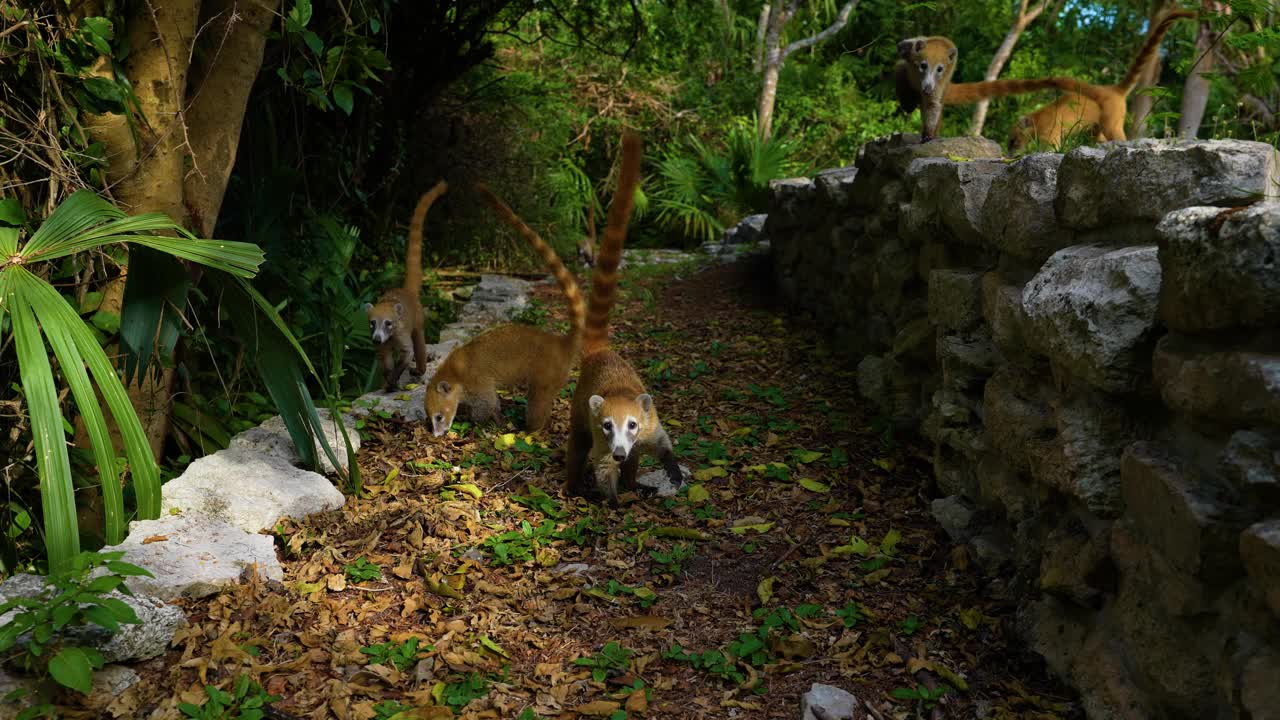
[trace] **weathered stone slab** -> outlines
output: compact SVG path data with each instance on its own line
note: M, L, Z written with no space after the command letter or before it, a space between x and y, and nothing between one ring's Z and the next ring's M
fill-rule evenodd
M1040 561L1039 588L1043 591L1063 597L1083 606L1092 606L1099 600L1104 588L1099 586L1101 572L1110 554L1109 534L1105 526L1090 531L1077 518L1068 518L1052 530L1044 540L1044 550Z
M1259 203L1238 213L1210 207L1194 207L1169 213L1158 225L1162 284L1159 307L1161 319L1173 330L1189 333L1244 327L1280 327L1280 203Z
M1026 156L1007 166L1006 171L993 177L982 212L981 229L987 241L1005 253L1040 264L1054 252L1071 244L1071 233L1058 226L1054 205L1057 195L1057 175L1063 156L1055 153L1038 153Z
M1171 409L1192 415L1242 425L1257 423L1280 425L1280 353L1253 352L1231 349L1174 335L1167 335L1157 344L1153 362L1154 379L1164 401Z
M1007 359L1016 360L1025 358L1030 350L1025 339L1026 312L1022 304L1023 287L1019 285L1006 284L1004 276L998 272L989 272L983 275L983 315L994 345Z
M987 333L980 330L968 335L938 335L936 346L936 358L942 373L943 387L960 392L981 391L981 385L992 374L999 363L999 355Z
M842 208L849 204L854 182L858 171L854 165L848 167L829 169L821 171L815 175L814 182L820 197L834 208Z
M162 512L174 510L185 513L197 513L228 522L248 532L269 529L282 517L302 518L313 513L339 508L346 502L343 494L324 476L294 467L283 460L238 448L231 448L197 459L177 478L166 483L163 489Z
M248 568L256 565L259 576L281 582L283 575L271 536L249 533L226 522L199 515L165 515L158 520L133 521L128 538L119 545L105 549L125 550L124 560L148 569L155 578L133 577L127 583L131 590L165 600L214 594L236 583Z
M970 162L958 162L942 157L930 157L914 160L906 170L906 181L911 189L911 202L903 211L902 223L905 229L911 229L910 238L921 241L933 236L939 227L956 240L965 244L982 246L987 244L982 233L983 212L993 180L1007 171L1007 165L997 160L977 160Z
M935 270L930 273L928 295L929 319L941 330L948 333L963 332L973 329L983 321L982 272L959 270Z
M906 176L908 169L916 160L924 158L938 158L962 165L969 161L1001 158L1003 153L999 144L987 138L970 136L936 138L928 143L913 143L903 142L874 146L870 143L864 147L864 152L856 164L860 169L869 164L879 172L901 178ZM900 136L907 140L911 136Z
M186 618L181 609L167 604L158 598L143 594L127 595L115 590L105 596L130 606L141 622L134 624L121 624L119 632L112 633L96 625L71 627L65 635L71 643L96 649L102 653L106 662L116 662L151 659L165 652L176 631L186 623ZM0 584L0 604L19 598L50 598L58 592L45 577L22 573L12 576ZM0 627L4 626L19 613L14 609L0 616ZM18 639L18 646L27 644L25 637Z
M270 418L258 426L242 432L233 437L229 446L278 458L292 465L298 465L301 461L287 428L281 416L277 415ZM347 457L346 446L336 421L332 419L327 409L317 409L322 432L344 471L347 467ZM342 415L342 419L353 451L359 451L361 439L355 428L356 422L353 417ZM336 470L317 439L315 443L315 453L320 460L321 470L327 474L335 474Z
M767 218L767 214L754 214L743 218L735 225L726 229L723 234L722 243L726 245L754 243L762 239L765 223Z
M810 178L789 178L773 180L769 182L769 201L767 225L772 232L780 231L808 225L816 219L811 215L817 195L815 183Z
M1101 518L1115 518L1122 509L1120 481L1120 456L1125 447L1134 437L1133 423L1121 406L1100 395L1072 395L1055 402L1054 424L1057 432L1052 438L1030 448L1029 455L1032 475L1036 480L1080 501L1090 512Z
M801 720L824 720L838 718L852 719L862 717L860 704L854 695L843 689L829 685L814 683L809 690L801 698Z
M1154 340L1156 311L1160 282L1160 269L1155 246L1116 249L1094 246L1075 246L1055 253L1023 290L1022 303L1027 317L1026 338L1037 351L1078 378L1108 392L1120 393L1136 390L1146 378L1150 342Z
M1044 391L1032 380L1023 374L1006 367L998 369L984 386L983 413L987 444L1001 453L1015 470L1030 470L1030 452L1041 448L1058 433L1053 410Z
M1161 554L1174 570L1206 579L1226 578L1238 572L1237 538L1244 524L1235 508L1221 501L1206 479L1193 475L1166 449L1154 443L1137 442L1126 448L1122 461L1122 477L1126 516L1143 539Z
M946 497L934 499L930 506L931 513L935 519L953 542L961 542L968 538L970 533L970 525L974 516L974 510L963 498L954 495Z
M1066 154L1059 169L1056 209L1062 226L1079 229L1097 228L1133 220L1158 221L1171 211L1195 205L1232 206L1244 203L1259 195L1276 196L1277 152L1265 143L1239 140L1171 141L1145 139L1109 143L1101 148L1078 148Z
M1209 610L1212 597L1203 581L1184 569L1177 568L1159 552L1134 526L1131 520L1123 519L1114 523L1110 535L1110 548L1112 560L1125 581L1147 589L1157 605L1170 615L1176 617L1194 617Z
M1280 616L1280 518L1257 523L1249 527L1240 535L1239 546L1240 554L1251 582L1260 592L1273 612Z
M1219 465L1225 477L1257 507L1280 507L1280 441L1273 441L1261 433L1249 431L1237 431L1232 436L1219 458Z

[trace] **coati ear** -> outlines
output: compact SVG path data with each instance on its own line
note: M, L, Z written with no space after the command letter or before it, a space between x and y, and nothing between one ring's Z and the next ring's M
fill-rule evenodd
M588 401L589 406L593 414L597 414L600 410L605 399L599 395L591 395Z
M900 41L897 46L897 52L899 56L904 59L909 59L912 52L915 47L917 39L913 38Z
M948 53L948 58L950 63L953 64L955 63L958 56L958 49L954 47L951 47Z
M403 318L404 316L404 305L401 303L396 303L394 306L398 317Z
M447 394L450 392L451 388L450 384L446 381L442 381L437 385L438 389L441 394Z
M639 395L636 399L637 403L641 406L642 410L647 413L651 411L653 407L653 400L650 394L646 393Z
M373 309L374 305L371 303L366 302L363 306L363 310L366 314Z

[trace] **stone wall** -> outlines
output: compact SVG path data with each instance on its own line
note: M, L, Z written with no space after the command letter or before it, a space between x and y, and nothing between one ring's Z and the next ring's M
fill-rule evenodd
M1002 161L998 146L980 138L953 138L924 144L899 136L864 146L855 166L775 183L764 235L771 243L779 289L790 304L822 323L858 366L858 392L882 415L919 431L933 443L937 519L1020 602L1019 629L1050 668L1078 688L1091 718L1280 718L1280 208L1276 150L1264 144L1235 141L1180 143L1135 141Z

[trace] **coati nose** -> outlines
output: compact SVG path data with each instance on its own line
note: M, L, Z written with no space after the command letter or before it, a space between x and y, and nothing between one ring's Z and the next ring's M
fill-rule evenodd
M624 450L614 449L612 452L612 456L615 461L621 462L626 460L627 454Z

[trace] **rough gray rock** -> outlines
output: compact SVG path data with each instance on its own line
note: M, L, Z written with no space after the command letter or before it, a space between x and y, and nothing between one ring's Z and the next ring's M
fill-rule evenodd
M939 138L926 143L910 142L911 135L900 135L893 138L887 143L878 144L874 141L865 145L863 151L856 164L859 169L869 166L878 172L901 178L906 177L908 168L918 159L927 158L947 159L962 165L969 161L1002 158L1002 150L997 142L981 137L967 136Z
M667 497L676 495L681 487L674 484L663 469L659 468L639 475L636 479L638 485L651 491L659 497ZM686 483L692 479L692 470L684 465L679 465Z
M1077 518L1068 518L1052 530L1044 540L1044 550L1040 560L1039 587L1042 591L1058 595L1083 606L1091 606L1099 599L1104 588L1098 587L1096 579L1110 554L1109 535L1106 527L1095 529L1092 533Z
M158 520L133 521L128 538L122 543L104 550L125 550L124 560L148 569L155 578L133 577L126 581L131 590L166 600L209 595L235 584L249 567L256 565L258 574L266 579L278 581L283 580L283 571L276 556L271 536L250 533L223 521L200 515L165 515Z
M258 426L242 432L233 437L229 446L278 458L292 465L298 465L301 461L282 418L277 414ZM336 421L332 420L328 409L317 409L322 432L344 471L347 467L346 446ZM359 451L361 439L355 429L356 421L351 416L341 415L353 451ZM317 439L315 443L315 450L323 472L327 474L335 474L336 470Z
M1040 264L1053 253L1070 244L1071 234L1057 226L1054 205L1058 193L1057 176L1063 155L1051 153L1039 153L1026 156L1007 166L1007 170L993 176L982 214L981 229L987 240L1002 251L1016 257Z
M1252 584L1265 599L1269 606L1276 615L1280 616L1280 518L1257 523L1249 527L1241 534L1239 544L1240 554Z
M1160 260L1163 278L1159 306L1161 319L1173 330L1192 333L1242 327L1280 327L1280 203L1261 203L1238 212L1209 207L1194 207L1169 213L1157 226L1160 238Z
M808 178L790 178L770 181L769 186L768 226L772 233L804 225L809 221L817 193L815 183Z
M727 245L749 243L754 243L761 240L767 216L766 214L754 214L743 218L735 225L725 230L723 234L722 242Z
M967 539L970 533L970 526L975 512L963 498L954 495L935 499L930 504L931 513L953 542L961 542Z
M858 171L855 166L823 170L815 175L814 180L820 196L826 201L835 207L844 207L848 205L856 176Z
M135 612L140 622L135 624L122 624L118 633L112 633L94 624L72 628L66 634L73 643L99 650L107 662L115 662L150 659L164 653L175 632L187 622L181 609L167 604L157 598L142 594L128 595L114 590L106 596L129 605ZM28 574L18 574L7 579L0 586L0 604L19 597L31 598L51 595L55 589L46 583L46 578ZM19 612L15 609L0 617L0 627L6 624Z
M1193 617L1204 613L1209 609L1212 596L1204 582L1182 569L1176 567L1148 541L1130 519L1125 518L1113 523L1109 540L1111 558L1124 582L1147 589L1156 604L1172 617Z
M1145 379L1149 341L1153 340L1160 279L1160 267L1155 246L1114 249L1092 246L1075 246L1055 253L1023 290L1022 303L1027 316L1026 339L1056 365L1098 388L1115 393L1134 391Z
M825 684L813 683L809 691L801 696L801 720L860 720L864 717L857 698L846 690Z
M1245 494L1258 507L1280 507L1280 442L1273 442L1265 435L1251 431L1236 431L1219 457L1219 465L1225 477L1232 482L1236 490Z
M1007 172L1007 165L997 160L979 160L958 163L943 157L924 157L911 163L906 172L907 183L912 187L911 203L903 211L903 236L919 242L933 238L940 229L959 242L971 245L987 245L982 233L983 212L993 180Z
M982 272L958 270L933 270L929 276L929 319L942 331L952 333L970 331L983 321Z
M1029 350L1025 338L1024 328L1027 322L1026 314L1022 302L1023 287L1019 285L1007 284L1004 275L998 272L989 272L983 275L983 316L991 335L992 341L1001 354L1007 359L1014 360L1025 359Z
M937 361L942 373L942 383L945 388L961 392L981 391L981 384L993 373L999 362L999 356L989 336L984 332L979 331L971 335L941 335L937 338L936 351Z
M294 467L280 459L241 448L231 448L198 459L191 464L184 473L164 486L162 512L198 513L228 522L248 532L271 528L280 518L288 517L300 519L311 514L341 507L345 501L343 494L324 476Z
M1236 350L1175 335L1167 335L1157 344L1153 362L1153 371L1155 382L1166 405L1176 411L1239 425L1258 423L1280 425L1280 354Z
M1246 661L1242 674L1241 681L1241 703L1252 720L1280 720L1280 683L1276 682L1276 678L1280 677L1280 652L1264 651L1255 654Z
M1238 573L1237 540L1244 523L1236 509L1216 499L1222 494L1208 484L1207 479L1193 475L1194 469L1184 467L1168 449L1154 443L1138 442L1126 448L1122 461L1122 477L1126 516L1140 536L1165 558L1176 571L1205 578L1206 582L1228 578Z
M1256 195L1277 193L1277 151L1265 143L1236 140L1183 141L1143 140L1107 143L1103 148L1078 148L1067 153L1059 169L1056 209L1061 223L1066 227L1081 229L1097 228L1133 220L1157 221L1173 210L1195 205L1233 206L1246 202Z
M1031 470L1036 480L1080 501L1089 511L1101 518L1113 518L1121 511L1120 457L1125 446L1133 439L1135 425L1122 406L1102 395L1076 393L1055 402L1054 423L1056 432L1053 437L1031 445L1029 451Z
M1010 368L1004 367L997 370L985 385L983 399L983 414L987 443L1003 455L1014 470L1030 471L1030 458L1032 453L1043 451L1049 438L1056 436L1057 431L1050 393L1026 375Z
M84 709L104 713L99 717L109 717L105 713L111 702L141 679L137 672L125 666L110 664L93 673L91 689L88 696L80 700ZM1 699L13 691L21 689L33 693L36 689L35 679L16 675L0 670L0 720L13 720L29 705L25 699L6 702Z

